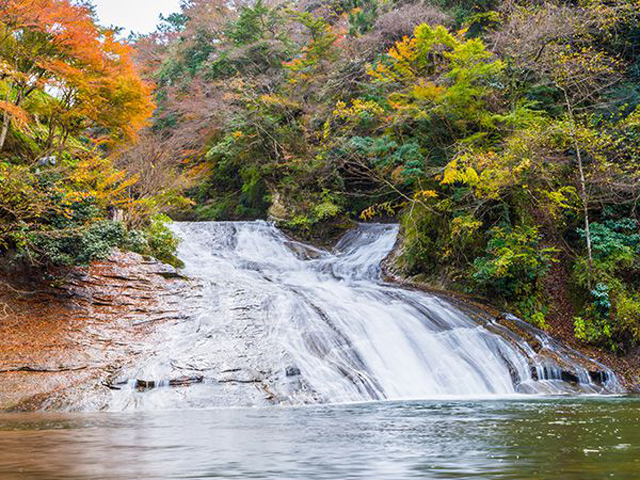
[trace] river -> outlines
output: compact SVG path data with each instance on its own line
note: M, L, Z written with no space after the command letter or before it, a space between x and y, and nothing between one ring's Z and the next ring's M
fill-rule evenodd
M509 399L399 402L384 402L296 407L246 408L149 412L72 414L43 413L0 415L0 479L135 479L216 478L338 479L485 478L541 479L638 478L640 467L640 399L620 397L515 398Z

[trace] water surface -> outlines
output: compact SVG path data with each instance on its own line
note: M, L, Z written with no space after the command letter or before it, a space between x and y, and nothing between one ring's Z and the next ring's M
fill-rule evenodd
M533 479L639 478L640 471L640 399L616 397L390 402L287 408L222 409L151 412L78 414L0 414L0 478L61 479L275 478L292 479L516 478Z

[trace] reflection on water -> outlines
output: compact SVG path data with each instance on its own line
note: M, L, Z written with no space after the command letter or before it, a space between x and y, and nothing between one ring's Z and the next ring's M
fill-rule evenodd
M151 413L59 414L0 414L0 478L66 479L71 478L112 479L155 478L289 478L309 479L390 478L467 478L472 477L581 479L590 478L638 478L640 474L640 398L568 398L563 399L426 402L398 402L288 408L200 410Z

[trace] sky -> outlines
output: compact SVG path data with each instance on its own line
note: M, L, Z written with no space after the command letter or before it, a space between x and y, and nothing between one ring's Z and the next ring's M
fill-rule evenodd
M127 35L130 31L138 33L148 33L154 30L160 14L168 15L179 10L180 0L93 0L101 24L107 26L118 26L126 28L124 34Z

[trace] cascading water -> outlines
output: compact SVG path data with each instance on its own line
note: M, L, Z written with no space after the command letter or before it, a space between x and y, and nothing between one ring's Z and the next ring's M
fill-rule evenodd
M527 326L530 335L552 355L542 356L520 337L495 322L479 320L435 296L382 282L380 264L393 248L399 231L396 225L363 224L346 235L331 253L289 240L277 228L265 222L222 222L218 223L178 223L173 227L182 240L179 254L185 265L184 274L200 282L201 304L195 317L160 328L157 351L142 363L119 372L119 383L130 386L115 392L111 408L250 405L274 403L337 402L452 396L506 395L520 393L615 392L619 388L613 374L602 366L560 346L541 332ZM139 388L177 385L183 388Z

